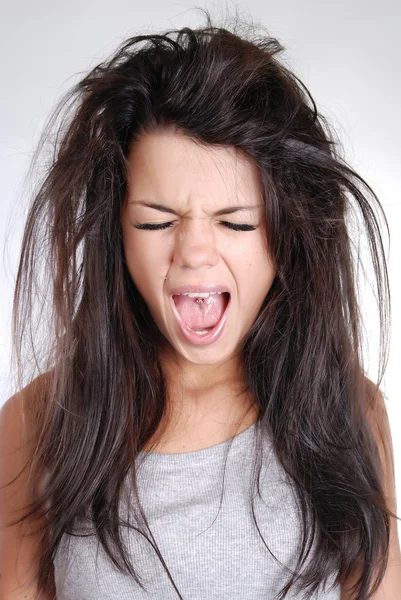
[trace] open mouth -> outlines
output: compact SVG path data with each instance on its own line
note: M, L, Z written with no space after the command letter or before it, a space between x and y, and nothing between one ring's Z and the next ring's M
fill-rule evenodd
M219 337L223 330L227 315L227 308L230 302L230 294L226 292L187 293L177 294L172 296L174 312L182 332L185 338L192 343L199 344L206 344L211 343Z

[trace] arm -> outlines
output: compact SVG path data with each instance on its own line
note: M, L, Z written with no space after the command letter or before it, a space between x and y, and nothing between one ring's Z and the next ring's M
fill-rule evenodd
M7 527L6 524L20 516L28 503L32 501L32 497L29 481L29 465L19 477L17 476L28 462L33 452L33 445L31 440L27 440L23 425L23 412L21 399L16 394L6 402L0 413L0 597L5 600L55 600L55 596L37 595L37 589L36 576L40 543L40 539L38 534L26 536L29 531L29 523ZM31 394L34 389L30 383L20 394ZM25 431L29 431L29 422L27 422Z
M396 494L394 470L394 459L390 427L385 402L382 394L378 391L373 408L368 408L368 418L379 449L384 477L385 493L387 504L391 511L397 514ZM399 600L401 596L401 553L396 520L390 516L390 527L389 558L386 573L376 593L372 596L372 600ZM351 595L350 589L359 577L357 572L341 587L341 600L353 600L355 596ZM368 380L369 391L373 392L373 383Z

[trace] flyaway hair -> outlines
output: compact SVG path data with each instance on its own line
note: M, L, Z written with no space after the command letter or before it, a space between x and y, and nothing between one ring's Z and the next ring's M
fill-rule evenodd
M310 598L321 582L337 571L339 583L359 564L362 568L355 600L366 600L377 588L385 572L388 553L390 509L386 506L378 449L367 420L368 407L373 405L385 369L390 301L388 278L377 209L387 221L378 199L367 183L347 164L325 118L320 114L306 86L279 60L284 48L275 38L250 26L214 27L206 11L206 27L132 36L109 58L91 70L66 94L49 119L36 155L48 148L48 165L29 205L15 290L13 313L13 346L20 390L30 367L36 370L35 393L25 402L36 446L29 468L37 502L28 507L24 518L38 521L46 513L39 571L40 591L50 588L52 562L63 534L73 533L80 522L90 521L112 562L142 585L121 536L121 517L118 509L124 482L128 476L137 495L135 458L155 432L166 410L166 384L158 353L160 336L147 307L132 281L124 259L120 218L127 187L128 152L142 133L174 128L198 143L234 147L252 160L260 170L267 227L267 246L277 266L277 276L242 346L245 381L258 407L258 448L264 435L270 435L279 460L295 487L305 529L299 560L276 600L283 600L289 590L299 586L299 598ZM381 334L380 356L382 369L377 384L370 387L363 368L362 321L359 305L355 242L364 229L375 275ZM168 572L138 499L132 525L146 535ZM255 452L255 490L257 486L260 452ZM361 223L355 233L350 226L356 214ZM306 560L313 540L315 547L313 559ZM179 599L183 596L169 573Z

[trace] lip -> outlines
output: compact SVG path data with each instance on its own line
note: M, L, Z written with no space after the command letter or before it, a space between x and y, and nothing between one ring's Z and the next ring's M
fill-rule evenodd
M231 294L224 286L211 284L207 286L184 286L178 287L173 290L175 293L171 294L170 299L171 304L180 332L184 339L192 345L201 347L210 345L217 341L221 336L225 328L230 306L231 308ZM229 296L228 303L223 315L217 325L206 334L200 336L184 324L177 310L173 297L175 295L187 291L215 291L228 292ZM183 290L181 292L176 290Z
M224 285L211 283L207 284L188 284L174 287L170 292L170 296L176 295L187 292L191 293L198 292L228 292L231 297L231 293L230 288Z

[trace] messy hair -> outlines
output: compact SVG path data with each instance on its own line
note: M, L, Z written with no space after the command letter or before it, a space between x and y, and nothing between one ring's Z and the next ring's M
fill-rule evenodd
M166 382L160 361L158 333L149 311L130 276L124 259L120 214L127 187L128 153L142 133L172 128L202 144L237 147L260 169L266 225L267 247L277 267L276 276L257 317L241 343L245 382L258 408L259 445L268 434L279 461L293 483L301 511L303 534L297 565L276 598L282 600L297 583L307 599L333 574L337 584L345 580L357 565L362 566L355 599L366 599L380 584L387 566L390 510L386 505L378 449L367 418L367 382L363 362L362 329L356 265L359 237L365 232L374 272L380 320L380 373L374 389L378 392L387 359L386 345L390 298L379 216L385 214L373 190L344 160L339 142L305 86L280 57L285 48L261 27L239 25L216 27L207 12L204 28L171 30L161 34L136 35L124 41L112 56L89 71L64 96L47 122L33 162L48 147L47 166L30 203L24 233L13 304L13 346L21 388L26 366L35 364L41 384L28 408L32 410L36 446L30 465L37 500L28 507L24 518L37 521L46 514L47 528L43 532L38 576L39 590L48 590L52 584L51 567L63 534L74 532L74 524L90 514L100 541L113 563L144 587L121 538L119 510L123 483L129 475L146 535L153 535L137 495L136 458L158 428L166 409ZM182 598L154 539L150 540L178 595ZM313 534L314 560L304 561L311 549L309 534Z

